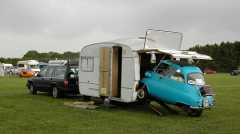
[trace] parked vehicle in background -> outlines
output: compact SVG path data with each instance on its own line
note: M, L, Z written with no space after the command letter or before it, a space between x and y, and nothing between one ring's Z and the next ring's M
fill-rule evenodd
M13 69L14 69L12 64L7 64L3 63L1 64L0 65L0 76L11 75L13 74Z
M236 70L232 70L230 73L230 75L234 76L240 74L240 69L234 69Z
M39 62L36 60L28 60L24 61L18 61L17 64L17 71L19 76L22 77L29 77L36 76L40 71L39 66Z
M57 60L55 61L49 61L49 64L45 68L40 71L37 76L32 78L28 79L27 84L28 89L30 94L37 94L38 91L43 92L48 92L48 94L53 96L54 98L58 98L64 96L65 93L70 93L75 94L79 93L78 86L78 64L70 63L66 61L60 60L62 61Z
M0 64L0 76L4 76L4 69L3 64Z
M218 73L214 70L209 68L205 68L204 71L205 74L215 74Z
M48 63L43 62L39 62L39 69L41 70L48 66Z

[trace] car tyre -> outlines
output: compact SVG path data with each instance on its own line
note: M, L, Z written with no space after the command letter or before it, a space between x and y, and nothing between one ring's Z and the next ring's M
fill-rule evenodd
M138 102L142 104L142 103L146 103L149 96L147 91L147 87L144 85L142 85L142 87L141 85L139 89L138 87L137 94L137 98Z
M36 89L33 85L34 84L30 84L29 87L29 94L36 95L37 94L37 90Z
M203 111L202 109L193 109L189 108L188 111L188 115L192 117L197 117L201 116L201 115Z
M53 87L52 90L52 95L54 98L58 98L62 97L62 93L61 92L57 87Z

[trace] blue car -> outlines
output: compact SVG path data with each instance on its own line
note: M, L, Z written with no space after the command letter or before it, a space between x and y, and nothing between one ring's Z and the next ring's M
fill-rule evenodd
M190 116L199 116L202 114L202 110L206 108L210 108L214 105L214 100L212 91L209 86L205 83L202 71L197 67L193 65L181 63L182 62L167 60L162 60L152 71L148 71L145 73L145 77L141 80L140 84L140 88L138 98L143 99L150 98L154 98L154 99L162 102L179 106L185 109Z

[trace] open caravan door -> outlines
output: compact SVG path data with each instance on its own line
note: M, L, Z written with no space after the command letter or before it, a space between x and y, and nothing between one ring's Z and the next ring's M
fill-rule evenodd
M210 56L197 53L198 52L182 50L182 44L183 34L178 32L167 31L161 30L156 30L150 29L146 31L144 46L144 49L142 50L148 50L148 51L152 49L154 52L155 50L157 51L171 55L174 59L193 59L208 60L212 60L212 58Z

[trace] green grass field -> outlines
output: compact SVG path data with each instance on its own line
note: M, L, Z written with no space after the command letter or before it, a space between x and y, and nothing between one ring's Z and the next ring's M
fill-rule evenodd
M0 78L0 134L53 134L57 133L76 134L82 133L87 134L110 134L114 133L131 134L171 134L175 133L184 134L201 133L230 134L235 134L240 133L240 76L230 76L227 74L218 74L214 75L206 75L207 82L213 87L216 94L215 98L217 103L213 109L204 111L201 117L189 117L182 113L178 114L173 114L167 113L163 116L158 116L149 110L139 109L132 107L123 106L114 108L101 108L94 110L77 109L64 106L63 103L67 101L74 101L76 100L68 98L62 99L54 99L44 94L33 96L28 94L25 86L26 80L17 78Z

